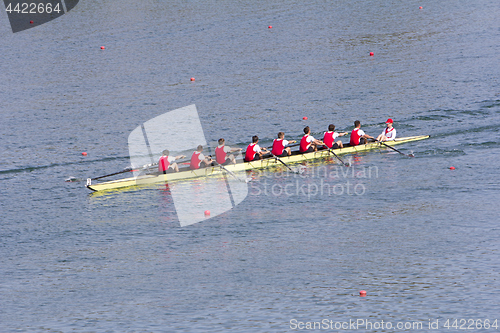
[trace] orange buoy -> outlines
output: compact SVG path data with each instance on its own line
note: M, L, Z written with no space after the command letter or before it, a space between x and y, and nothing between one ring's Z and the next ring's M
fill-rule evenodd
M195 81L195 78L193 77L191 77L190 81Z
M366 297L366 291L364 290L362 290L358 293L360 293L360 297Z
M308 120L308 117L305 116L301 119L305 120Z
M204 213L205 216L210 216L210 211L208 210L207 209Z
M451 170L455 170L455 167L452 166L448 168Z
M420 5L419 9L423 9L422 5L421 7Z
M83 152L81 153L83 156L87 156L87 152Z
M105 49L105 46L103 46L99 47L103 50Z
M271 24L270 26L268 26L269 29L273 29L272 28Z

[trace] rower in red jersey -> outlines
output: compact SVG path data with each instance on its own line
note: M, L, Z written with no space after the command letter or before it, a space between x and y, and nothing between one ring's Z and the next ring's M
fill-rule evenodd
M328 131L324 133L323 141L326 147L332 149L334 149L343 148L343 144L340 140L336 142L335 143L335 138L343 136L348 134L348 132L339 133L335 132L335 125L331 124L330 124L328 128Z
M175 157L169 156L169 150L165 149L162 153L162 155L159 160L158 165L158 172L164 174L174 172L178 172L179 170L178 165L174 161L186 157L183 155L179 155Z
M202 144L197 147L197 151L193 152L190 163L190 169L193 170L199 169L202 163L206 166L205 167L209 166L211 162L211 158L207 157L205 157L203 153L202 154L203 148Z
M360 129L361 125L360 121L356 120L354 123L355 128L351 133L350 140L350 144L351 146L355 146L361 144L366 144L368 139L373 139L375 138L371 136L366 134L365 133L364 131Z
M257 137L256 135L252 137L252 143L248 145L245 155L245 162L255 161L258 160L262 159L264 152L268 152L266 148L261 148L258 144L258 140L259 142L258 135Z
M306 153L310 152L317 151L317 147L323 143L319 140L315 139L311 134L310 136L310 130L309 126L305 126L304 131L305 135L303 136L301 140L299 149L300 153Z
M233 152L240 151L243 149L241 148L230 148L229 146L225 146L225 141L222 137L218 141L218 146L215 150L216 160L218 164L222 165L226 165L232 163L232 164L236 164L235 158L233 154L227 154Z
M291 154L291 148L286 146L291 143L295 143L297 141L288 141L284 139L284 132L279 132L278 134L278 138L273 141L273 146L271 151L271 155L272 154L279 157L283 157L290 156Z
M396 136L396 130L393 126L393 121L390 117L386 122L386 129L378 136L376 140L379 141L390 141L395 140Z

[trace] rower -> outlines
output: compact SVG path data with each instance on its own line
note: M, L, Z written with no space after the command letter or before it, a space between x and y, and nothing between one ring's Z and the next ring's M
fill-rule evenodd
M165 149L162 153L162 155L159 160L158 165L158 172L164 174L174 172L178 172L179 170L178 165L174 161L186 157L183 155L179 155L175 157L169 156L169 150Z
M365 133L364 131L360 129L361 125L360 121L356 120L354 123L355 129L351 132L350 141L350 145L352 146L356 146L360 144L366 144L368 139L375 139L371 136L366 134Z
M393 126L393 121L390 117L386 122L386 129L378 136L376 140L379 141L390 141L395 140L396 136L396 130Z
M218 164L222 165L226 165L231 163L236 165L236 161L234 155L232 154L227 155L227 154L233 152L240 151L243 149L241 148L230 148L229 146L225 146L225 139L221 138L218 141L218 146L215 150L216 160Z
M288 141L284 139L284 132L279 132L278 134L278 138L273 141L273 144L271 152L274 155L278 157L283 157L290 156L291 154L291 148L286 146L291 143L295 143L297 141Z
M323 141L326 147L333 149L343 148L343 144L340 140L336 142L335 143L335 138L343 136L348 134L348 132L339 133L335 132L335 125L331 124L328 127L328 131L324 133L324 136Z
M264 152L268 152L266 148L261 148L258 144L258 140L259 142L258 135L257 137L256 135L252 137L252 143L248 145L245 155L245 162L255 161L258 160L262 159Z
M202 152L203 150L203 145L199 145L196 150L192 155L190 163L190 169L193 170L199 169L202 163L206 166L205 167L209 166L211 162L211 158L207 156L206 158Z
M315 139L311 134L310 136L310 130L309 126L305 126L304 131L305 135L303 136L301 140L299 149L300 153L306 153L310 152L317 151L317 147L323 143L319 140Z

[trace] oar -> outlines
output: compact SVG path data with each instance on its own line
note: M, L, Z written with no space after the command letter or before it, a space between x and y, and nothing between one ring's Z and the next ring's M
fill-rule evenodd
M130 167L125 168L124 170L117 172L106 175L93 178L91 179L94 180L95 180L103 178L108 177L119 174L128 172L135 171Z
M329 148L325 145L328 149L330 153L331 152L344 166L348 167L350 166L349 163L345 163L335 152L334 153L332 148Z
M403 155L409 157L415 157L414 154L406 154L398 150L391 146L384 143L385 142L375 140L375 141L380 143L381 144L382 144L387 147Z
M292 172L298 174L300 174L300 172L296 170L294 170L288 165L277 156L275 155L270 151L269 152L275 159L281 163L286 167Z
M243 179L242 179L237 176L231 171L226 168L222 165L217 162L216 160L212 160L213 164L214 163L222 169L224 170L236 179L241 182L249 183L247 182L251 181L251 178Z

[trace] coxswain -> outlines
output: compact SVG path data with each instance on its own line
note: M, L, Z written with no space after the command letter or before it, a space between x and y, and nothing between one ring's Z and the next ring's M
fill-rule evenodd
M319 140L315 139L311 134L310 136L310 130L309 126L305 126L304 131L305 135L303 136L301 140L299 149L300 153L306 153L310 152L317 151L318 146L322 144L323 143Z
M229 146L225 146L225 139L221 138L218 141L218 146L219 147L215 148L216 162L221 165L226 165L232 163L232 164L236 164L236 162L235 158L233 154L227 154L233 152L240 151L243 149L241 148L230 148Z
M262 159L264 152L268 152L266 148L261 148L258 144L258 140L259 142L258 135L257 137L256 135L252 137L252 143L248 145L245 155L245 162L255 161L258 160Z
M356 146L360 144L366 144L368 139L375 139L371 136L366 134L365 133L364 131L360 129L361 125L360 121L356 120L354 123L355 128L354 129L351 133L350 138L350 145L352 146Z
M396 130L393 126L393 121L390 117L386 122L386 127L382 133L378 136L376 140L379 141L390 141L395 140L396 136Z
M340 140L336 142L335 141L336 138L339 137L349 134L346 132L341 133L335 132L335 125L331 124L328 127L328 131L324 133L323 141L325 145L327 148L334 149L343 148L343 144Z
M158 165L158 172L164 174L174 172L178 172L179 170L178 165L174 161L185 157L184 155L180 155L175 157L169 156L169 150L165 149L162 153L162 155L159 160Z
M199 145L196 150L192 155L190 163L190 169L193 170L199 169L202 163L206 166L203 167L208 167L211 163L211 158L207 156L206 158L202 152L203 150L203 145Z
M279 132L278 134L278 138L273 141L273 144L271 152L274 155L278 157L284 157L289 156L291 155L291 151L290 147L286 147L291 143L295 143L297 141L289 141L284 139L284 132Z

